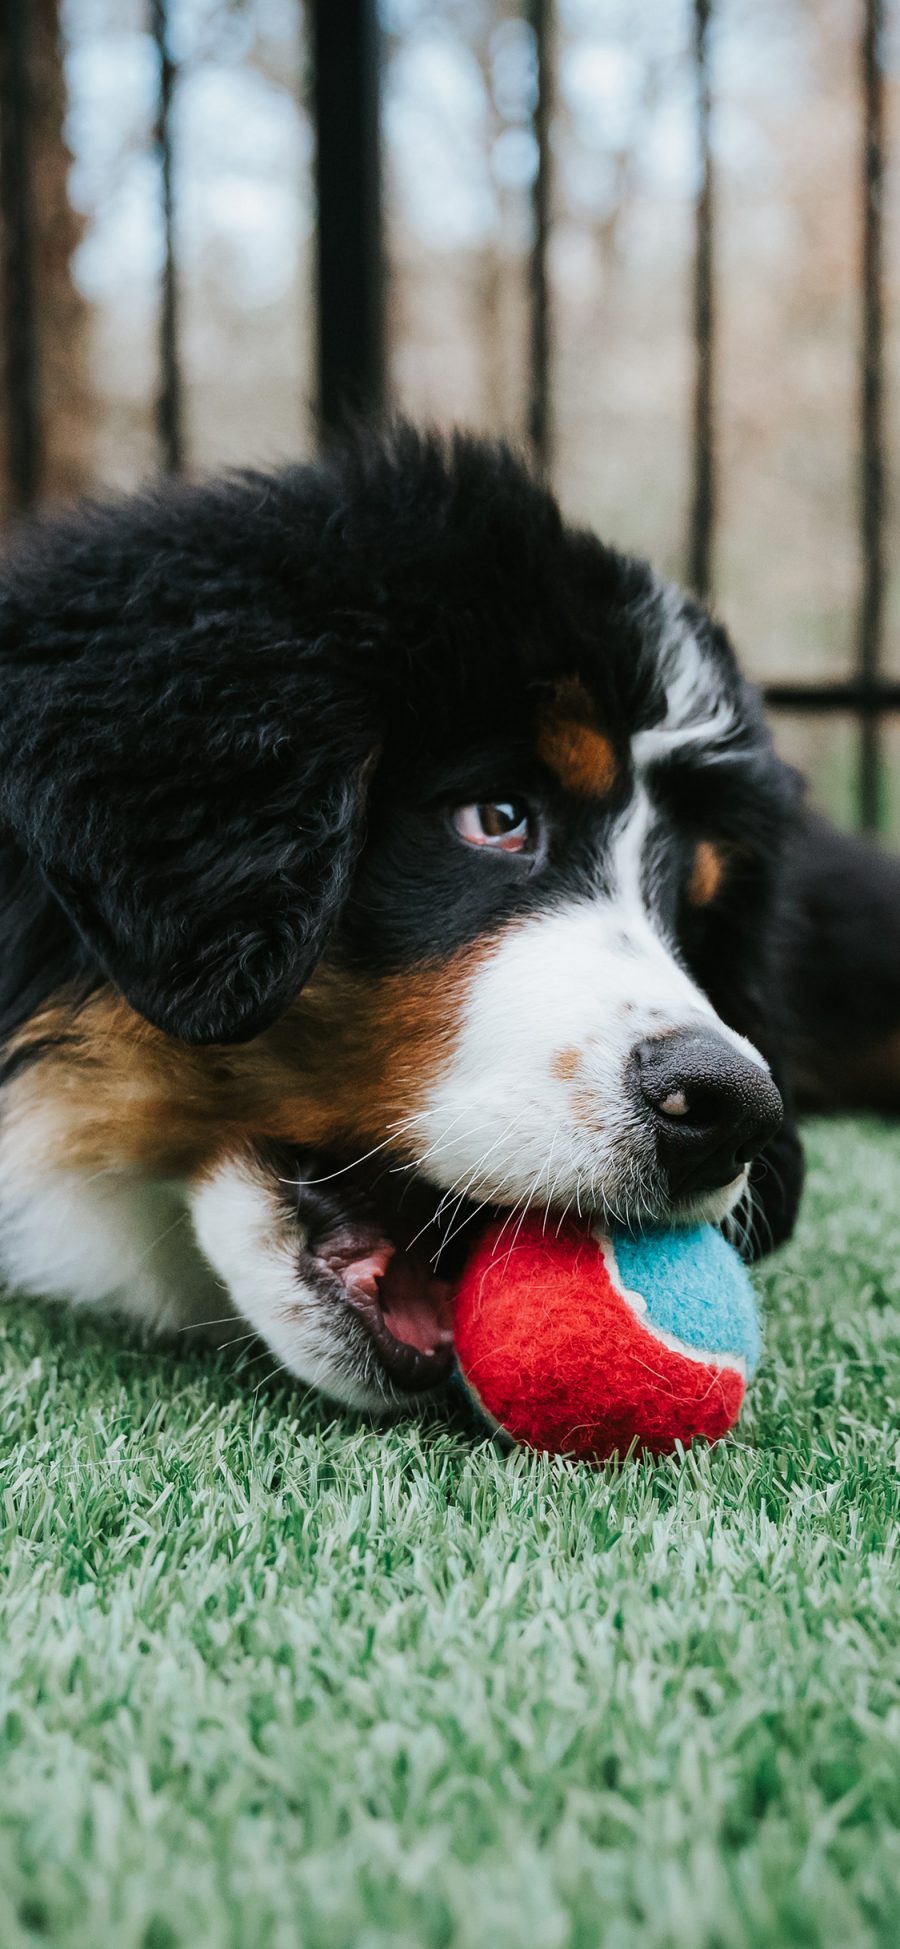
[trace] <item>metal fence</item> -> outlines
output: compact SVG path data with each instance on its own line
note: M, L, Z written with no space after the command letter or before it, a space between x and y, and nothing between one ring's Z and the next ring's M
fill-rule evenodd
M378 409L385 397L384 266L379 129L379 33L377 0L308 0L312 58L311 105L317 139L317 400L322 431L337 424L346 410ZM887 713L900 711L900 684L882 675L886 570L885 544L883 187L885 178L885 0L859 0L859 181L863 241L859 280L859 467L858 480L859 598L855 674L845 681L816 684L783 681L767 685L768 701L783 712L852 714L859 730L858 813L861 826L875 830L881 823L882 730ZM2 233L8 464L15 506L26 511L39 496L42 414L34 288L29 127L30 121L29 0L0 0L0 229ZM686 516L685 576L705 596L712 587L717 515L716 390L716 190L712 130L716 106L711 37L716 0L692 0L698 186L694 210L692 488ZM525 435L539 467L550 471L553 445L553 351L547 256L552 224L553 0L522 0L534 38L537 82L532 120L539 164L533 182L528 298L530 326ZM147 0L158 71L156 142L165 246L160 310L157 430L161 465L177 473L184 459L178 272L174 221L178 187L171 109L178 74L169 48L169 0Z

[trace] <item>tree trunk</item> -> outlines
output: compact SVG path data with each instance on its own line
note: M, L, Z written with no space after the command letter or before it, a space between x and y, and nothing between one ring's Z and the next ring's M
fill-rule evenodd
M0 166L6 185L0 204L0 304L4 327L3 384L0 393L0 513L20 512L34 500L69 501L85 488L91 475L90 396L88 365L88 309L73 280L72 260L83 226L68 200L68 174L72 159L64 138L65 92L59 0L7 0L2 17L2 115L0 119Z

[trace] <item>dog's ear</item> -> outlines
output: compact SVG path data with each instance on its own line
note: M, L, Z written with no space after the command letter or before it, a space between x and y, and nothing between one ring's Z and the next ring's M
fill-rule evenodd
M251 1038L278 1015L307 980L341 909L361 842L365 793L379 731L357 667L357 644L326 633L276 581L277 547L273 565L252 556L252 507L233 520L235 495L214 510L209 496L143 503L39 535L8 567L0 595L0 819L37 867L84 942L90 958L142 1016L170 1035L190 1042L230 1042Z

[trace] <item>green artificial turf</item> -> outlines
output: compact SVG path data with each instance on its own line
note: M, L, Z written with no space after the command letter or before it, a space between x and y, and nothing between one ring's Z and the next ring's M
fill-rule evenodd
M270 1361L145 1348L101 1323L17 1304L3 1312L2 1493L5 1518L0 1606L0 1946L62 1943L73 1949L276 1949L437 1949L437 1945L713 1949L752 1944L895 1945L900 1939L900 1468L900 1134L844 1123L811 1130L812 1179L796 1241L762 1276L768 1353L737 1439L714 1451L602 1473L518 1454L508 1459L448 1423L377 1430L264 1379Z

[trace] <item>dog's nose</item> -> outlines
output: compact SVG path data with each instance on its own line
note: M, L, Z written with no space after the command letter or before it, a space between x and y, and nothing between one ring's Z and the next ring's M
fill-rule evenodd
M633 1054L637 1090L653 1118L658 1160L667 1177L670 1194L677 1199L728 1185L776 1132L783 1121L783 1101L767 1070L740 1054L723 1036L703 1028L673 1033L640 1043Z

